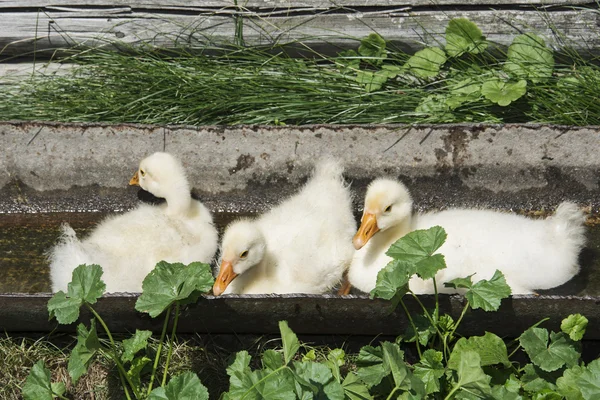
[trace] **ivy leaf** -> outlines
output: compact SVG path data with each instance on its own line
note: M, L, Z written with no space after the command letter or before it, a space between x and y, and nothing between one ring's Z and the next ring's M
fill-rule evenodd
M453 57L459 56L465 53L477 54L482 52L487 48L488 44L477 25L465 18L456 18L451 20L450 20L446 30L446 52Z
M409 58L403 66L404 69L416 76L422 78L428 78L437 76L441 68L447 59L444 51L437 47L429 47L416 52L414 55Z
M547 79L552 76L554 65L554 59L551 50L545 46L545 41L540 37L531 33L526 33L516 37L508 48L507 57L507 61L504 66L504 70L514 75L519 78L527 79L533 82L539 82Z
M83 302L90 304L95 304L98 298L102 296L106 288L105 284L101 279L103 272L102 268L98 265L80 265L73 271L72 280L68 285L68 290L67 294L69 297L79 299Z
M434 254L443 244L447 237L445 230L439 226L435 226L425 230L416 230L411 232L399 239L391 245L386 254L396 260L408 262L412 263L416 265L416 273L423 279L432 279L438 271L446 267L442 254Z
M148 313L153 318L159 315L171 305L175 302L180 302L180 304L186 304L197 301L201 293L207 293L211 290L214 280L210 266L204 263L195 262L186 266L180 263L175 263L171 264L161 260L156 266L145 278L142 285L143 292L136 302L135 307L137 311Z
M121 357L122 362L132 361L136 353L141 350L146 348L148 343L148 339L152 336L152 331L141 331L136 329L136 331L133 337L122 341L124 351Z
M596 399L600 398L600 360L596 359L589 364L579 377L578 381L581 392L585 400L589 400Z
M299 342L296 335L289 327L287 321L279 321L279 327L282 339L284 355L284 359L286 366L293 359L299 349Z
M567 400L584 400L580 387L580 377L585 370L585 368L577 365L573 367L564 371L563 376L556 380L556 384L559 393L563 395Z
M440 351L429 349L423 353L419 363L414 365L414 375L424 382L427 395L440 391L440 385L439 380L444 374L445 369L442 363L443 355Z
M577 314L573 314L562 320L561 325L561 330L566 334L574 341L580 341L583 337L588 324L588 319L584 316L578 313Z
M171 379L165 387L160 387L153 390L149 395L148 400L208 400L209 398L208 390L206 388L201 382L197 375L192 372L186 372Z
M577 364L580 355L575 347L575 343L570 340L564 333L556 333L552 332L550 335L550 344L548 344L548 331L542 328L532 327L523 333L519 338L521 345L529 356L532 362L541 369L548 372L557 370L566 364L570 367Z
M458 378L455 386L464 390L477 393L484 395L492 393L491 392L490 382L491 378L483 372L480 362L480 358L477 352L471 350L467 350L462 353L459 363L456 367Z
M82 303L80 299L72 298L68 298L63 291L56 292L47 304L50 319L55 317L60 324L70 324L74 322L78 319L80 312L79 310Z
M374 396L371 396L367 387L359 378L355 373L349 372L345 378L342 384L346 398L350 400L372 400Z
M370 293L370 298L381 298L387 300L391 300L408 292L408 283L412 275L416 272L414 264L402 261L392 260L387 266L378 272L376 286Z
M368 37L362 39L361 44L358 49L358 53L364 58L369 58L366 60L372 64L378 65L382 63L383 59L387 58L386 46L386 42L379 34L375 33L371 33Z
M515 83L501 81L501 80L494 78L484 82L481 87L481 92L485 98L501 106L507 106L512 102L520 98L526 93L527 81L521 80Z
M506 367L510 367L510 362L508 358L507 349L503 339L492 333L486 332L484 336L464 338L459 339L456 343L448 361L448 368L453 369L457 369L462 353L469 350L474 351L479 355L481 366L487 366L491 365L502 364Z
M96 330L95 320L92 318L89 332L83 324L79 324L77 328L77 344L73 349L70 355L67 370L74 384L76 384L79 378L86 373L96 353L101 347Z
M39 360L36 364L33 365L23 387L23 391L22 392L24 400L54 400L50 377L50 371L45 366L43 360Z
M501 304L501 300L510 296L511 290L507 284L504 275L497 269L490 280L482 280L473 284L469 290L465 293L465 297L468 299L470 304L473 309L481 308L485 311L497 311Z
M360 349L356 364L358 368L357 373L358 377L370 388L379 384L384 377L388 375L390 371L385 371L383 364L383 352L380 346L376 347L368 346L364 346Z

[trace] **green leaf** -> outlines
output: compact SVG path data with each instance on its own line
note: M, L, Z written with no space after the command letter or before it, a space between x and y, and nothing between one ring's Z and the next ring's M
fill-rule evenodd
M263 353L262 358L262 364L264 369L268 371L272 371L278 369L284 365L283 355L279 352L271 349L268 349Z
M129 369L127 372L127 375L130 379L137 387L141 387L141 374L143 369L147 364L151 362L151 359L145 356L141 356L143 357L138 357L133 360Z
M588 324L588 319L584 316L578 313L570 315L561 322L561 328L562 332L566 333L572 340L576 341L580 341L583 337Z
M335 60L336 64L342 73L350 72L354 72L358 70L360 66L360 57L356 51L352 50L347 50L339 53L337 58Z
M53 395L50 377L50 371L45 366L43 360L39 360L31 369L29 374L23 387L23 396L24 400L53 400Z
M373 398L370 394L367 387L360 379L355 373L349 372L345 378L342 384L346 398L349 400L372 400Z
M404 353L402 352L397 344L389 342L382 343L383 359L383 366L386 371L391 371L396 387L406 390L410 389L410 384L408 380L408 370L405 362L404 361Z
M441 68L447 59L443 50L437 47L430 47L418 51L405 62L403 68L414 75L421 78L428 78L437 76Z
M444 374L445 369L442 362L443 358L443 354L439 351L428 349L423 353L419 363L414 365L414 375L424 382L427 395L440 391L440 379Z
M415 110L416 113L425 114L436 119L436 121L441 122L452 122L455 118L451 112L447 102L448 98L446 95L435 94L423 98Z
M481 367L479 355L475 351L469 350L465 350L462 354L456 369L458 377L458 380L455 386L465 390L483 395L490 394L491 392L490 382L491 378L484 373Z
M326 366L322 364L313 362L294 362L294 371L297 378L304 386L309 387L311 391L315 394L317 399L344 400L344 392L343 388L334 378L330 369Z
M171 264L161 260L156 266L145 278L142 285L143 291L142 295L137 300L135 307L137 311L148 313L153 318L159 315L171 305L175 302L180 302L181 305L196 302L201 293L206 293L210 291L214 282L211 269L208 264L196 262L192 263L187 266L180 263L175 263Z
M360 350L356 363L357 367L358 367L357 372L358 377L370 388L379 384L384 377L388 375L390 371L385 371L383 364L383 352L380 346L376 347L368 346L363 346Z
M449 287L457 289L458 288L465 288L469 289L473 286L472 277L476 274L472 274L464 278L456 278L450 281L444 283L444 287Z
M539 82L547 79L552 76L554 65L554 59L551 50L545 46L545 41L540 37L532 33L528 33L517 36L509 47L507 54L507 61L504 66L504 70L514 75L519 78L527 79L533 82Z
M208 390L206 388L201 382L197 375L192 372L186 372L171 379L165 387L160 387L153 390L147 400L208 400L209 398Z
M525 95L527 86L527 81L521 80L515 83L505 82L495 78L493 78L484 82L481 87L481 92L485 98L501 106L507 106L514 101Z
M411 324L408 324L407 329L405 335L405 342L413 342L418 340L421 345L426 346L428 343L431 337L435 336L436 332L435 326L433 326L430 320L424 314L420 314L413 317L413 322L418 332L415 332Z
M152 331L141 331L136 329L136 331L133 337L122 341L124 351L121 357L122 362L132 361L136 353L141 350L146 348L148 343L148 339L152 336Z
M487 48L488 44L477 25L465 18L455 18L450 21L446 30L446 51L451 57L459 56L465 53L477 54L482 52Z
M279 327L282 339L284 355L284 359L286 366L293 359L299 349L299 342L296 335L289 327L287 321L279 321Z
M585 400L581 392L580 385L579 381L582 374L586 369L582 367L577 365L573 367L564 371L563 376L556 380L556 384L559 393L563 395L567 400ZM600 395L600 390L598 394Z
M433 278L438 271L446 267L442 254L434 254L445 242L447 235L444 229L438 225L425 230L416 230L411 232L399 239L391 245L386 254L396 260L416 264L416 273L423 279L428 279Z
M230 387L229 394L232 399L237 399L242 397L253 385L253 374L249 366L250 361L251 359L247 351L241 351L236 354L234 361L227 367L226 371L230 378ZM257 396L249 396L248 399L255 399Z
M555 382L557 378L556 374L546 372L542 370L538 367L532 364L527 364L523 369L523 373L521 377L521 381L523 384L523 389L529 392L534 393L539 392L546 389L551 390L556 390L556 385L552 382Z
M548 330L541 328L531 327L520 336L519 341L533 363L544 371L554 371L566 364L569 367L576 365L580 356L573 342L563 333L556 333L552 332L550 335L550 344L548 344Z
M497 385L492 387L492 398L495 400L521 400L524 398L517 393L509 391L506 387Z
M501 271L496 270L493 276L490 280L482 280L473 284L469 290L465 293L465 297L469 300L470 306L474 309L482 308L485 311L497 311L500 306L501 300L510 296L511 290L507 284L504 276Z
M70 355L67 370L74 384L77 384L78 379L84 374L86 373L96 353L101 347L96 330L95 320L92 318L89 332L83 324L79 324L77 328L77 344L73 349Z
M106 286L104 282L101 279L103 272L102 268L98 265L80 265L73 271L72 280L68 285L68 290L67 295L72 298L79 299L83 302L90 304L95 304L98 298L102 296L105 290Z
M578 381L581 392L585 400L591 400L600 398L600 360L596 359L589 364L579 377Z
M481 366L486 366L491 365L502 364L506 367L510 367L506 346L504 342L501 338L494 334L486 332L484 336L467 338L462 338L457 341L451 354L448 363L448 368L453 369L457 369L463 352L470 350L475 352L479 355Z
M373 64L378 65L382 63L383 59L387 58L386 46L386 42L379 34L375 33L371 33L369 36L361 40L361 44L358 49L358 53L364 58L369 58L367 61Z
M334 377L336 381L341 382L340 366L344 365L345 361L345 351L339 348L337 348L330 351L327 356L327 360L325 363L331 370Z
M70 324L74 322L78 319L80 311L79 310L82 303L80 299L66 297L66 294L62 291L55 293L48 303L49 318L52 319L54 316L60 324Z
M447 87L450 92L450 96L446 99L446 103L450 110L456 109L464 103L478 100L481 96L481 83L468 78L452 84Z
M361 70L357 72L356 81L361 84L364 85L367 92L371 92L380 89L385 82L386 82L388 78L387 74L380 71L373 72Z
M370 298L381 298L387 300L391 300L408 292L408 283L411 277L415 272L415 268L414 264L402 261L393 260L388 263L388 265L379 271L377 277L376 286L370 293Z

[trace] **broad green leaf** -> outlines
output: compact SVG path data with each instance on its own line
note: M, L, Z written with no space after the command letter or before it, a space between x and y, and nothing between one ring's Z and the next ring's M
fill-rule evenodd
M589 364L579 377L578 381L581 392L585 400L591 400L600 398L600 359L596 359Z
M411 324L408 324L407 329L405 335L405 342L413 342L418 340L421 345L425 346L429 343L430 338L436 335L436 330L429 319L423 314L413 316L413 322L418 332L415 332Z
M481 92L484 97L492 102L502 106L507 106L512 102L522 97L527 91L527 80L520 80L517 82L505 82L495 78L493 78L484 82L481 87Z
M545 46L545 41L540 37L532 33L528 33L517 36L509 47L507 54L507 60L503 69L519 78L527 79L533 82L539 82L551 77L554 66L554 59L551 50Z
M440 351L429 349L423 353L419 363L414 365L414 375L424 382L427 395L440 391L440 379L444 374L445 369L442 363L443 355Z
M417 230L413 231L399 239L389 248L386 254L396 260L416 264L416 273L423 279L428 279L433 278L438 271L446 267L442 254L434 254L445 242L447 235L444 229L438 225L425 230Z
M459 288L465 288L469 289L473 286L472 277L476 274L472 274L464 278L456 278L450 281L446 282L444 282L444 286L447 287L451 287L456 289Z
M72 280L68 285L68 290L67 295L72 298L81 299L81 301L90 304L95 304L98 298L102 296L105 290L106 286L104 282L101 279L103 272L102 268L98 265L80 265L73 271Z
M66 295L63 291L59 291L52 296L47 305L50 319L55 317L60 324L70 324L74 322L78 319L80 311L80 307L82 303L80 299L66 297Z
M555 382L557 378L557 373L549 373L542 370L532 364L527 364L523 369L523 373L520 379L523 384L523 389L531 393L535 393L544 390L556 390L556 385L552 382Z
M74 384L76 384L79 378L86 373L96 353L101 347L96 330L95 320L92 318L89 332L83 324L79 324L77 328L77 344L73 349L70 355L67 370Z
M227 367L226 371L230 378L230 385L229 394L232 399L240 399L254 384L253 379L253 374L249 366L251 358L247 351L241 351L236 354L234 361ZM254 395L247 398L252 399L258 398Z
M141 331L136 329L136 331L133 337L122 341L124 351L120 359L124 362L128 361L132 361L136 353L141 350L146 348L148 343L148 339L152 336L152 331Z
M571 338L571 340L580 341L583 337L588 324L588 319L584 316L578 313L570 315L561 322L561 330Z
M50 377L50 371L45 366L43 360L39 360L31 369L29 374L23 387L23 392L22 392L24 400L53 400L53 395Z
M492 387L492 398L495 400L521 400L524 398L517 393L509 391L506 387L497 385Z
M66 391L66 387L64 383L62 382L52 382L51 385L52 391L54 395L58 396L62 396Z
M430 47L418 51L405 62L403 68L414 75L421 78L428 78L438 76L440 69L447 60L446 56L443 50L437 47Z
M371 33L368 37L362 39L361 44L358 49L358 53L369 62L373 64L378 65L382 63L383 59L387 58L386 46L386 42L379 34L375 33Z
M297 377L303 385L309 387L317 399L344 400L344 392L343 388L334 378L330 369L326 366L322 364L313 362L294 362L294 371Z
M426 97L422 99L418 106L416 107L415 112L428 115L428 116L433 117L442 122L452 122L454 118L447 103L448 97L445 95L437 94L426 96Z
M474 309L482 308L485 311L497 311L501 304L501 300L510 296L511 290L507 284L504 276L500 271L496 270L493 276L490 280L482 280L474 283L470 289L465 293L465 297L469 300L470 306Z
M271 349L267 349L262 356L262 361L263 369L270 371L276 370L284 365L283 355L279 352Z
M465 18L455 18L450 21L446 29L446 52L453 57L462 55L464 53L468 53L477 54L482 52L486 49L488 44L477 25Z
M296 400L295 388L294 381L291 374L288 370L284 370L275 374L268 376L269 372L257 371L253 372L253 379L257 385L254 390L257 394L257 400ZM245 396L244 400L251 398L251 396Z
M383 353L383 364L385 371L391 371L396 387L406 390L410 389L410 383L407 378L409 374L406 364L404 361L404 354L396 343L385 342L381 345Z
M314 349L311 349L310 351L303 355L303 357L302 361L315 361L316 359L316 354Z
M176 301L185 304L196 301L201 293L206 293L210 291L214 282L210 266L207 264L196 262L190 264L186 266L180 263L175 263L171 264L161 260L156 266L145 278L142 285L143 291L142 295L137 300L135 307L137 311L148 313L153 318L159 315Z
M209 398L208 390L206 388L201 382L197 375L192 372L186 372L171 379L165 387L160 387L153 390L147 400L208 400Z
M481 366L485 366L499 364L503 364L506 368L511 365L509 360L505 343L501 338L494 334L486 332L484 336L479 337L475 336L467 338L462 338L457 341L448 362L448 368L453 369L457 369L461 356L464 351L471 350L477 352L480 358Z
M568 400L584 400L581 390L579 386L580 384L579 380L581 375L585 370L585 368L577 365L573 367L564 371L563 376L556 380L556 385L558 388L558 392L564 396Z
M137 387L141 387L141 380L140 376L143 369L146 365L152 361L151 359L145 356L141 356L143 357L138 357L133 360L129 369L127 372L127 375L130 379Z
M541 392L535 394L532 398L532 400L563 400L563 396L556 392L546 389Z
M370 394L368 388L360 379L355 373L349 372L345 378L342 384L346 398L349 400L372 400L373 398Z
M566 364L569 367L576 365L579 359L580 355L576 348L575 343L570 340L564 333L556 333L552 332L550 335L550 344L548 344L548 330L541 328L531 327L520 336L519 341L533 363L544 371L554 371Z
M335 60L336 64L342 73L349 72L354 72L358 70L360 66L360 57L356 51L352 50L347 50L339 53L338 56Z
M481 96L481 82L477 82L470 78L468 78L452 84L447 87L451 94L446 98L446 103L450 110L456 109L464 103L478 100Z
M341 348L337 348L330 351L327 356L327 360L325 363L331 370L334 377L336 381L341 383L342 379L341 380L340 366L344 365L345 361L345 353Z
M479 355L475 351L469 350L465 350L462 354L456 369L458 377L455 387L457 386L462 389L484 395L491 393L490 380L492 379L484 373L481 367Z
M380 89L387 80L388 76L385 72L377 71L376 72L359 70L357 73L356 80L360 84L364 85L367 92L371 92Z
M404 295L408 290L408 282L410 278L415 272L415 268L414 264L402 261L393 260L388 263L388 265L379 271L377 277L376 286L370 293L370 298L381 298L387 300L391 300L396 297Z
M363 346L360 350L356 363L357 367L358 367L357 372L358 377L370 388L379 384L384 377L388 375L390 371L385 371L383 364L383 352L381 347Z
M289 327L287 321L279 321L279 327L282 339L284 355L284 359L286 366L293 359L299 349L299 342L296 335Z

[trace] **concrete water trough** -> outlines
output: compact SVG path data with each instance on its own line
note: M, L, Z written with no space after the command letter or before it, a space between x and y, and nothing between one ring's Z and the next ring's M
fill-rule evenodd
M67 221L82 235L107 213L125 211L145 197L127 183L141 158L155 151L168 151L178 156L184 163L195 192L214 213L220 229L235 216L260 213L302 185L319 155L338 157L346 166L346 175L355 193L355 210L359 217L365 188L372 178L383 175L399 177L407 184L420 211L460 206L490 208L543 216L566 198L577 202L588 214L588 245L581 255L582 272L566 285L532 296L516 296L504 302L499 313L471 312L466 315L461 332L469 335L491 330L500 335L514 336L545 317L550 317L549 326L556 328L569 313L582 312L590 321L586 338L600 340L600 230L597 222L600 215L600 127L569 127L524 125L344 126L266 127L202 127L0 122L0 330L16 332L45 332L56 328L56 321L49 322L45 304L50 299L47 261L43 253L56 241L60 224ZM406 322L402 311L390 314L389 302L369 300L365 295L340 296L324 295L205 296L185 311L179 326L180 332L249 333L277 333L277 320L286 319L297 333L305 334L394 335L403 331ZM135 294L111 294L100 300L97 308L114 332L161 328L159 323L134 311ZM441 310L458 316L465 302L461 296L442 296ZM416 310L418 305L409 300L408 307ZM423 296L424 303L431 304L431 296ZM73 325L58 329L73 330Z

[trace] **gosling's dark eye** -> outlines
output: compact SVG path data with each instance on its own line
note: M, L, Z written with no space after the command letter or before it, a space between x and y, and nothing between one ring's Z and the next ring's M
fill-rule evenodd
M140 169L140 173L143 178L145 175L145 171Z
M242 259L246 258L248 254L248 250L244 251L239 255L241 256L238 256Z
M384 211L384 212L389 213L392 209L392 205L390 205L386 207Z

